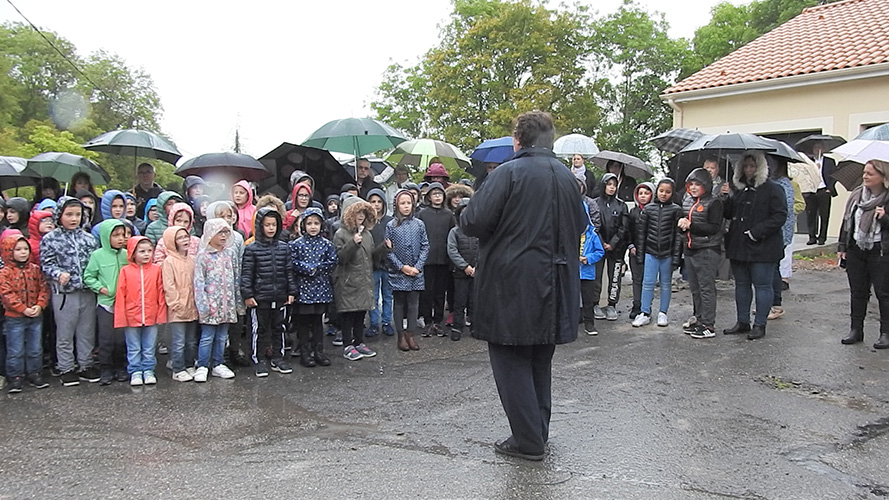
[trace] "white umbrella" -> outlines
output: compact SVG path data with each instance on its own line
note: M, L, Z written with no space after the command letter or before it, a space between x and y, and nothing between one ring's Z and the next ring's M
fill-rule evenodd
M569 158L576 154L580 154L587 159L596 154L600 151L596 144L591 138L581 134L568 134L557 139L554 144L553 150L556 155L562 158Z
M867 161L873 159L879 159L885 161L889 161L889 141L855 139L854 140L839 146L829 152L840 156L843 161L848 160L863 164Z

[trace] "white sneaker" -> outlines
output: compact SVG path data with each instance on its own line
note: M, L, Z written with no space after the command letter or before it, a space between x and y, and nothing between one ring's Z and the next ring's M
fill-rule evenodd
M131 374L130 385L133 386L142 386L144 382L143 381L142 372L135 372Z
M662 327L666 327L669 323L667 314L664 312L658 312L657 326Z
M633 321L632 324L633 327L639 327L650 324L651 319L650 315L644 313L639 313Z
M194 377L185 370L173 374L172 378L174 381L181 382L185 382L192 381Z
M192 366L193 367L187 367L185 370L187 373L193 377L194 377L196 370L196 368Z
M213 368L211 372L212 376L221 378L226 379L230 379L235 377L235 373L231 370L224 364L220 364Z
M195 382L200 383L206 382L208 378L208 373L209 371L207 367L198 367L195 372L193 379Z
M149 370L143 372L143 376L144 384L147 385L154 385L157 383L157 379L153 371Z

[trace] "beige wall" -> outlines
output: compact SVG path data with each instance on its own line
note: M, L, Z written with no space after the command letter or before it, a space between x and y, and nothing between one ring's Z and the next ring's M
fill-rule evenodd
M842 136L850 140L860 133L863 125L889 122L889 75L849 81L750 93L674 103L679 109L674 109L674 126L696 129L706 133L743 132L761 134L770 134L821 129L824 133ZM839 196L833 199L829 230L829 235L837 236L846 196L843 186L838 185Z

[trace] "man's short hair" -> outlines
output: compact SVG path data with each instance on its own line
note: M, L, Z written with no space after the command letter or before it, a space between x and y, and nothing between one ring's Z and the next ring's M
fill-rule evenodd
M146 167L150 168L152 173L156 172L155 171L155 167L151 164L146 162L145 163L141 163L137 168L137 172L144 167Z
M399 173L410 174L409 170L406 166L402 165L399 165L395 167L395 174Z
M371 164L370 160L366 158L358 158L358 159L356 162L356 167L359 163L363 162L370 166Z
M528 147L539 147L552 149L554 140L555 132L552 116L546 112L536 110L523 113L516 118L514 126L513 136L523 148Z

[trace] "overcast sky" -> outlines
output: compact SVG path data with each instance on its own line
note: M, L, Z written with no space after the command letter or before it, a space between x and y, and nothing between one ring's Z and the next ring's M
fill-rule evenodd
M39 28L53 31L74 43L82 57L100 48L119 55L132 67L141 67L152 76L164 108L161 129L173 138L186 159L199 154L231 149L235 130L239 128L244 151L258 157L285 141L300 143L313 131L332 119L369 116L375 88L390 61L411 63L437 43L439 24L444 24L453 7L449 0L414 0L290 2L259 0L237 2L192 0L137 2L114 0L11 0ZM718 0L638 0L643 7L665 13L673 37L692 37L696 28L708 22L711 8ZM617 10L622 0L588 0L601 14ZM0 21L24 21L5 0L0 0Z

